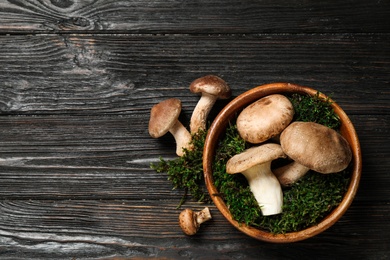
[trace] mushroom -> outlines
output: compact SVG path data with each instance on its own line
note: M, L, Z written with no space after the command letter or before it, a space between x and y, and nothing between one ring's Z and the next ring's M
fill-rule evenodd
M278 135L284 130L293 119L294 111L292 104L287 97L279 94L273 94L264 97L251 104L240 113L237 119L237 128L240 135L246 141L254 144L258 144Z
M184 233L188 235L192 235L196 234L199 229L201 224L208 220L212 218L208 207L205 207L204 209L198 212L194 212L194 211L190 209L186 209L181 212L179 216L179 224Z
M241 153L236 155L229 159L226 165L226 170L228 174L242 173L246 178L249 184L251 190L261 209L263 216L278 214L282 212L283 199L283 195L280 183L271 170L271 162L278 158L284 158L285 156L279 144L272 143L268 143L262 145L250 148Z
M153 106L151 110L148 130L150 135L154 138L158 138L164 135L169 131L174 137L177 145L176 148L176 153L179 157L184 155L184 148L190 150L192 149L191 140L191 134L178 119L181 111L181 101L175 98L171 98L163 101Z
M231 95L231 89L224 80L217 76L213 75L209 75L202 77L195 80L190 84L190 91L194 93L201 93L201 97L196 106L192 114L190 122L190 130L192 134L197 133L201 129L206 129L206 123L207 117L210 111L217 99L228 99Z
M282 133L280 137L281 146L284 152L293 162L273 171L279 180L282 186L288 186L295 182L307 173L310 169L324 174L339 172L345 169L349 164L352 159L352 153L349 144L345 138L336 131L323 125L317 123L296 121L289 125Z

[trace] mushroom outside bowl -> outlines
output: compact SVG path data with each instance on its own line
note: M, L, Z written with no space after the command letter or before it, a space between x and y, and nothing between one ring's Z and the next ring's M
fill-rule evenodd
M356 133L352 123L344 111L334 101L331 105L340 118L341 122L340 134L347 140L350 145L352 151L351 172L351 179L346 193L338 206L326 217L318 224L297 232L291 232L283 234L274 234L240 223L234 220L229 210L222 197L213 195L219 193L213 181L213 171L212 167L216 149L220 138L223 134L231 120L243 109L252 103L266 96L273 94L291 94L296 93L301 94L316 95L318 91L310 88L288 83L272 83L259 86L248 91L238 96L225 106L217 116L210 127L205 142L203 156L203 163L205 182L209 193L215 205L226 219L236 228L242 232L256 239L269 242L278 243L286 243L300 241L314 236L326 230L341 218L351 204L357 191L361 175L362 162L360 144ZM320 94L320 98L327 98L324 94Z

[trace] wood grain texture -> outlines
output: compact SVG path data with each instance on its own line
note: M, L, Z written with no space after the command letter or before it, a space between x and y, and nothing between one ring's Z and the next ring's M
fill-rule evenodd
M13 0L0 3L0 30L6 33L33 32L63 32L68 33L85 31L105 32L109 31L118 32L153 33L279 33L333 33L337 32L342 33L350 32L357 33L389 32L388 13L390 6L389 1L367 1L363 0L322 2L314 1L243 1L239 2L230 0L222 2L214 0L186 1L179 0L159 1L120 1L107 0L87 1L70 0L64 1Z
M0 259L295 259L390 259L390 177L389 173L390 109L390 2L357 0L335 1L215 1L206 1L76 0L9 0L0 2ZM183 190L174 190L166 175L150 170L150 164L160 158L174 158L175 142L170 134L158 139L150 139L147 130L150 109L153 104L171 97L178 97L184 102L180 119L186 126L199 97L189 92L188 87L191 81L206 74L216 74L225 79L233 89L233 97L264 83L286 81L314 88L332 97L349 115L359 136L363 155L363 169L361 182L356 198L344 216L331 228L313 238L293 244L269 244L251 239L230 226L214 206L209 204L214 219L204 225L198 235L190 237L184 235L176 224L180 209L175 209L183 194ZM189 199L184 207L200 210L205 206ZM228 101L219 101L210 116L211 120Z
M197 96L189 92L188 87L191 81L198 77L208 74L217 74L224 78L233 89L233 95L237 95L246 90L265 83L283 81L309 86L331 96L349 113L385 114L390 112L387 99L389 78L376 75L390 75L390 51L388 35L376 35L364 36L344 35L298 35L293 37L281 35L221 36L153 36L149 35L93 36L80 35L64 36L0 36L0 79L2 83L2 90L0 94L0 113L5 114L78 114L113 113L134 114L145 113L154 104L168 97L174 96L183 100L183 109L192 109L198 100ZM359 99L359 105L354 101Z
M388 211L383 212L379 203L354 205L340 221L328 230L308 241L295 243L290 245L272 245L256 241L245 236L229 225L213 206L210 208L214 218L209 222L204 223L198 236L190 237L184 237L177 223L177 218L180 211L175 209L175 204L168 200L158 202L149 200L137 201L122 200L118 201L82 201L78 200L64 201L46 201L31 200L27 201L5 201L1 203L0 232L0 241L3 245L0 251L0 256L11 257L52 257L65 259L72 257L84 259L89 257L97 259L118 256L139 257L196 258L209 257L219 259L256 258L260 256L265 259L280 258L288 258L292 255L306 259L307 255L313 254L315 250L321 260L336 255L341 258L351 256L350 251L363 258L383 259L383 253L387 246L383 242L389 229L387 225L384 229L370 223L381 220ZM367 225L371 228L355 234L353 240L346 240L352 230ZM362 215L366 218L352 218L360 213L368 210L376 214ZM358 244L368 242L371 248L357 247ZM189 203L196 210L200 210L203 206ZM366 241L366 236L370 236L370 241ZM333 248L330 253L329 247Z

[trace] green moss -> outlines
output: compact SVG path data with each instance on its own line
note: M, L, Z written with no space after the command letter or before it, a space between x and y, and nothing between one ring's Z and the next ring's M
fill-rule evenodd
M331 102L330 98L324 99L320 98L320 94L319 92L314 96L305 95L297 94L292 94L289 99L293 105L295 112L294 119L292 120L297 121L314 122L330 127L328 128L337 129L340 127L340 119L331 106Z
M161 158L159 163L155 164L151 164L151 168L159 172L165 172L168 176L168 180L172 182L174 189L183 189L184 193L183 198L178 207L185 202L187 195L187 191L196 200L200 202L209 202L210 198L204 184L202 159L203 153L203 148L206 136L206 131L202 130L192 136L192 142L194 149L190 151L186 149L184 155L173 160L165 160Z

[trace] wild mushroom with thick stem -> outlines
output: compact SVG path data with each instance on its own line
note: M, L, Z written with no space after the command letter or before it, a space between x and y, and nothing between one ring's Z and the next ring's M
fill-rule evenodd
M196 106L193 112L190 122L190 130L191 134L197 133L201 129L206 129L206 123L208 115L210 111L217 99L228 99L231 95L231 89L224 80L219 77L212 75L208 75L194 80L190 85L190 91L194 93L201 93L201 97Z
M196 234L199 229L201 224L208 220L212 218L208 207L205 207L204 209L198 212L194 212L194 211L190 209L186 209L181 212L179 216L179 224L184 233L188 235L192 235Z
M181 101L175 98L171 98L163 101L153 106L151 110L149 124L149 134L154 138L158 138L164 135L168 132L172 134L175 139L176 143L176 153L179 157L184 155L184 148L190 150L192 149L191 140L191 134L178 119L181 111Z
M248 181L251 190L260 207L261 211L264 216L278 214L282 212L283 199L283 195L280 183L271 170L271 162L278 158L284 158L285 156L279 144L269 143L255 147L252 147L239 154L236 155L229 159L226 166L226 172L230 174L241 173L245 176Z
M282 133L280 137L281 146L285 154L293 160L293 162L273 171L279 180L282 186L289 186L298 180L307 173L310 169L324 174L339 172L345 169L349 164L352 159L352 153L348 142L344 137L334 130L318 123L296 121L289 125Z
M287 97L279 94L273 94L264 97L251 104L240 113L237 119L237 129L241 137L248 142L258 144L263 142L273 137L277 137L288 125L292 121L294 113L293 105L292 104Z

